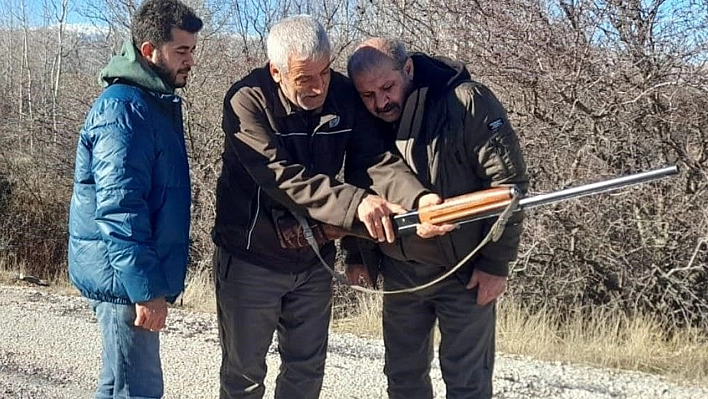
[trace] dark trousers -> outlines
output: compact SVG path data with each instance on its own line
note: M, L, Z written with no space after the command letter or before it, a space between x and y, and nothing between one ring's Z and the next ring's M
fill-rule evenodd
M279 273L240 260L217 247L214 258L217 311L222 357L220 373L220 399L253 398L262 398L265 391L264 381L267 371L265 358L276 328L281 362L280 372L276 380L275 399L318 399L323 380L331 309L332 277L324 268L318 267L296 274Z
M494 356L495 305L478 306L476 302L476 290L466 290L465 283L454 275L434 286L415 293L384 296L383 313L383 328L386 353L384 370L388 380L389 399L433 399L433 392L429 374L434 352L434 326L437 318L441 334L439 353L440 365L448 399L488 399L492 397L492 380ZM424 283L441 274L442 270L421 265L413 265L386 258L383 270L385 290L394 290Z

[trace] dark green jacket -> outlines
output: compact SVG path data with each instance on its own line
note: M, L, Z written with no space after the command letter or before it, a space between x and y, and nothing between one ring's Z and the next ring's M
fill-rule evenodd
M391 142L426 187L446 198L505 184L515 184L525 193L528 186L528 176L518 140L503 106L486 86L472 80L464 65L447 59L439 59L420 54L413 54L414 70L414 89L407 99L401 119L396 126L391 125ZM464 225L447 235L425 240L414 235L401 238L392 244L373 244L360 240L364 259L352 251L347 254L347 263L361 263L366 259L370 268L379 260L380 254L404 261L449 269L474 249L484 237L495 219L489 219ZM472 267L496 275L508 275L508 262L516 260L521 232L522 213L517 212L510 220L504 233L498 241L487 244L463 273L470 276Z

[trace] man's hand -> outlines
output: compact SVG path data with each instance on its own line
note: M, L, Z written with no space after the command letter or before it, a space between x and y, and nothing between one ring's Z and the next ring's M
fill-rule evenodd
M478 288L477 299L477 303L480 305L485 305L495 300L505 292L507 283L507 276L497 276L478 270L474 270L471 278L466 287L468 289Z
M442 198L437 194L433 193L429 193L423 195L418 198L417 208L419 209L423 207L434 205L437 205L443 202Z
M369 274L368 269L365 265L361 264L345 264L345 273L347 277L349 283L353 285L362 285L362 281L364 286L371 286L373 285Z
M425 239L443 235L447 233L456 229L456 225L450 224L436 225L428 223L420 223L416 225L416 234L420 237Z
M456 229L456 225L452 224L435 225L428 223L421 223L416 226L416 232L419 237L424 238L429 238L443 235ZM426 206L437 205L443 202L442 198L433 192L422 196L418 200L418 209Z
M364 223L370 236L374 239L380 242L386 241L392 244L395 240L395 229L389 215L402 213L407 211L399 205L391 203L376 195L367 194L362 200L357 209L357 215L359 220Z
M155 332L162 330L165 326L167 314L167 306L165 298L161 297L149 301L135 304L136 312L136 318L133 325Z

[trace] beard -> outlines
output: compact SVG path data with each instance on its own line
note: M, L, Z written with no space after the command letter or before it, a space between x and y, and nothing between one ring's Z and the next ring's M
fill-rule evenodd
M152 68L161 79L169 86L173 88L182 88L186 86L186 77L182 82L177 81L177 74L187 74L192 68L188 68L178 69L174 71L169 68L160 57L157 61L158 62L150 64Z

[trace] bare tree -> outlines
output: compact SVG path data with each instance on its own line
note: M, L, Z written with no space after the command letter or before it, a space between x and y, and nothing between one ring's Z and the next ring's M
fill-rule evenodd
M54 84L52 98L52 115L54 140L56 143L56 137L58 129L57 120L57 110L64 55L64 35L66 26L66 22L69 4L69 0L60 0L60 4L49 3L55 13L57 24L57 35L58 47L55 58L55 63Z
M33 117L32 86L32 71L30 67L29 54L30 50L29 35L29 22L26 10L26 4L24 0L20 0L21 11L20 18L23 30L22 51L22 63L21 68L26 75L26 83L20 86L19 107L19 114L21 118L25 115L25 95L27 102L27 112L30 119ZM32 142L30 136L30 149L32 149Z

